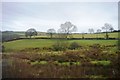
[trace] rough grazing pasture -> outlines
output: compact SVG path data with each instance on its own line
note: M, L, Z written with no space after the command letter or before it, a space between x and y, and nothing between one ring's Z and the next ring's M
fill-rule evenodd
M8 42L3 43L5 48L5 50L6 52L15 51L21 50L25 48L29 48L42 47L51 47L51 45L54 45L52 44L58 40L50 39L22 39L24 40L19 40ZM72 42L76 42L80 44L81 46L85 46L100 43L98 44L105 45L117 45L118 44L118 40L69 40L67 41L71 43Z
M19 40L7 42L3 43L3 44L5 48L5 53L4 51L2 58L3 56L3 78L80 78L101 79L114 78L119 77L118 67L119 62L118 55L120 52L117 48L118 44L117 46L118 41L116 40L66 40L68 41L64 40L46 39L22 39L24 40ZM60 42L63 43L62 46L64 48L65 45L67 49L65 50L60 50L57 51L51 48L56 42ZM81 45L74 49L69 48L70 44L72 43L75 42ZM62 45L57 45L60 46Z

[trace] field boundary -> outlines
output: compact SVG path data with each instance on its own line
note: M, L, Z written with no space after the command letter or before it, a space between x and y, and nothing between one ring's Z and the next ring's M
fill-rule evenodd
M120 40L120 38L111 38L107 39L103 38L83 38L85 39L81 38L66 38L68 39L62 38L49 38L44 37L40 38L18 38L10 40L4 41L1 42L7 42L19 40L26 39L50 39L63 40L63 39L66 40Z

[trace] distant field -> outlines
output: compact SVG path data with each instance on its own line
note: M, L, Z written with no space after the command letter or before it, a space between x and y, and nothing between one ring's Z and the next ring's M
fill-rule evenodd
M45 32L38 32L38 36L35 37L41 36L39 37L48 37ZM25 32L17 32L16 30L15 34L17 34L21 36L23 39L25 36Z
M7 42L3 43L3 44L5 47L5 51L16 51L21 50L25 48L29 48L42 47L51 47L52 43L53 45L55 41L56 43L56 40L50 39L25 39L23 40L19 40ZM112 45L117 44L118 41L116 40L69 40L67 41L71 43L72 42L76 42L80 44L81 46L85 46L90 45L97 43L103 45Z
M84 34L84 38L105 38L105 33L100 33L102 34ZM110 39L111 38L118 38L118 32L113 32L115 33L108 33ZM76 38L82 38L82 34L74 34L73 37Z
M106 33L105 35L105 33L101 33L99 34L84 34L84 38L105 38ZM118 38L118 32L113 32L115 33L107 33L109 34L109 38ZM82 34L73 34L68 37L75 38L82 38ZM43 35L45 36L39 35L35 37L38 37L36 38L41 37L50 37L47 35ZM56 35L54 36L53 34L53 37L56 37Z
M99 34L84 34L84 38L105 38L105 33L101 33ZM45 34L47 33L43 32L38 32L38 35L34 37L39 38L44 37L48 37L50 36ZM118 38L118 32L114 32L110 33L107 34L109 34L109 38ZM82 38L82 34L74 34L70 35L70 37L75 38ZM21 37L25 37L25 32L14 32L17 34L21 36ZM54 38L56 35L53 35Z

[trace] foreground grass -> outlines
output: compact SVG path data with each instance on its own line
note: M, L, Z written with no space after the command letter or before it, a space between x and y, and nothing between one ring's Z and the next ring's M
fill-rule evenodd
M37 48L46 47L50 47L56 42L58 41L54 39L21 39L23 40L19 40L7 42L3 43L3 44L5 48L5 52L19 51L20 50L27 48L34 48L39 47ZM72 42L76 42L80 44L82 46L86 46L94 44L109 45L117 45L118 44L118 40L66 40L71 43Z
M4 63L3 72L3 78L40 78L88 78L92 79L103 78L101 79L108 78L116 78L116 77L118 74L117 67L118 53L111 52L114 54L109 54L109 50L106 50L108 51L104 53L104 51L99 51L99 49L96 49L94 52L94 48L90 48L89 51L85 50L72 50L74 51L69 50L64 52L47 52L47 51L44 53L41 52L32 54L28 49L29 53L24 52L8 54L3 54L3 61L5 62L6 59L6 63ZM4 65L7 63L7 66ZM93 52L91 52L92 50Z
M98 65L102 65L106 66L110 65L110 61L106 61L102 60L104 61L91 61L92 64Z

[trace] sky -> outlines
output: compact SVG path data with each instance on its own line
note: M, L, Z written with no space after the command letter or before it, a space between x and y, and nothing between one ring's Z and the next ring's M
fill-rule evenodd
M112 25L117 31L118 27L118 3L116 2L3 2L2 5L2 30L4 31L8 30L9 31L25 31L30 28L35 28L37 31L46 32L48 29L53 28L57 31L60 27L60 25L66 22L66 21L70 21L72 24L76 25L78 29L77 30L78 33L87 32L89 28L93 28L96 32L97 29L102 29L100 28L104 26L104 23L108 23Z

